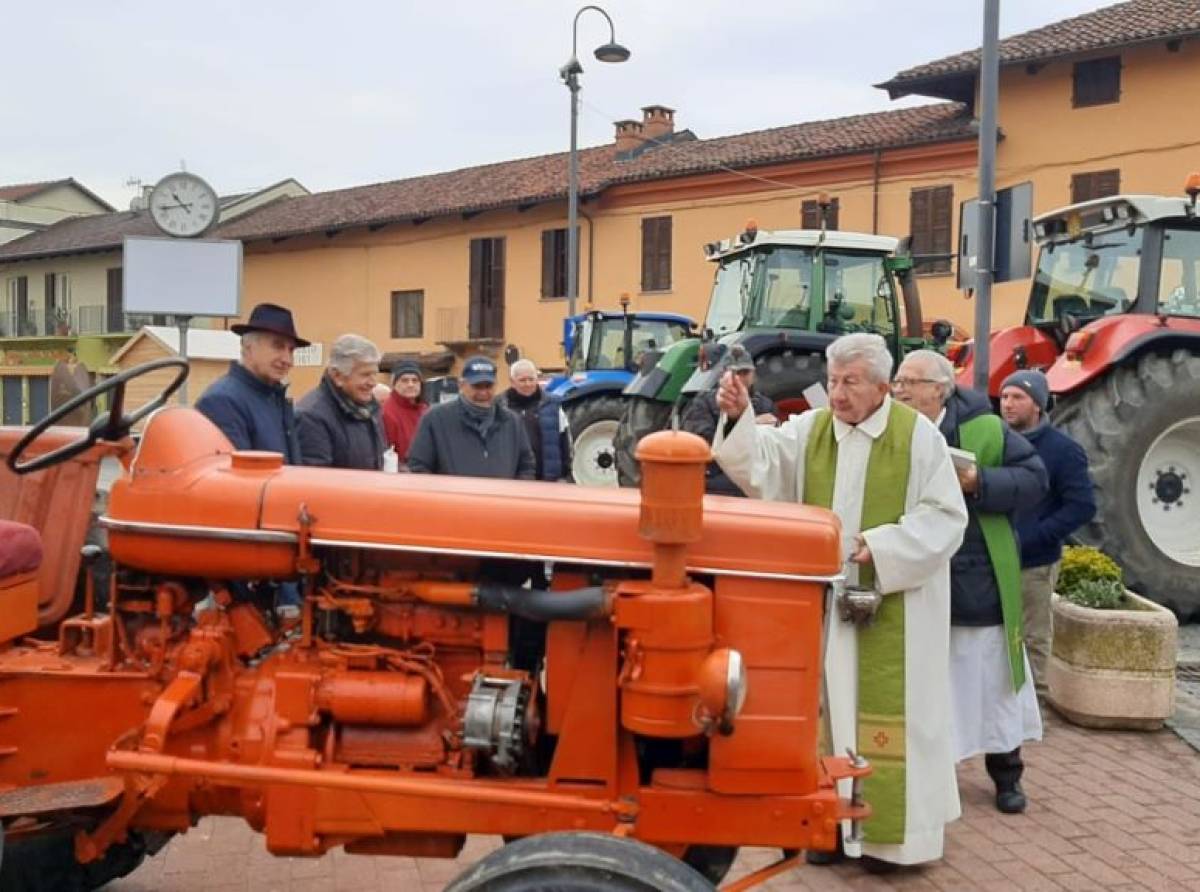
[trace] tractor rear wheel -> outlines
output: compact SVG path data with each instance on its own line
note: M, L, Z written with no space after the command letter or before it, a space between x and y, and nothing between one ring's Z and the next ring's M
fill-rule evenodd
M658 849L638 841L606 834L586 832L543 833L521 839L489 854L448 885L446 892L536 892L553 888L556 892L712 892L714 886L688 865Z
M621 486L634 487L640 485L640 465L636 458L637 445L644 436L668 428L673 404L635 396L625 401L624 410L621 416L615 441L617 474Z
M618 486L614 440L624 406L620 396L607 395L581 400L566 407L573 443L572 475L575 483L590 486Z
M162 848L170 838L170 834L130 832L126 842L112 844L99 860L84 864L75 860L73 836L69 834L44 835L24 839L9 837L6 843L0 868L0 888L8 892L90 892L131 873L139 867L147 855L152 855Z
M1200 612L1200 481L1200 356L1181 348L1168 355L1147 353L1134 365L1115 368L1086 389L1063 400L1054 416L1057 424L1082 445L1088 455L1098 508L1096 519L1077 535L1082 542L1104 550L1124 567L1127 586L1171 609L1184 619Z

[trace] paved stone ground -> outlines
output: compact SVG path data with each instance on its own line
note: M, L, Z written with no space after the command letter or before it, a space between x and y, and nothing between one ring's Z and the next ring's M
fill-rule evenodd
M885 889L934 890L1200 890L1200 755L1173 732L1127 733L1085 731L1066 724L1048 710L1046 741L1026 747L1026 788L1032 802L1025 816L1004 816L993 810L991 786L979 758L961 767L959 776L964 818L949 827L945 861L934 866L884 878L868 876L851 863L831 868L801 867L760 887L769 890L862 890ZM266 853L261 839L237 819L205 819L194 831L179 837L127 879L108 885L107 892L325 892L410 892L436 892L465 867L500 844L496 837L471 837L457 861L353 856L337 850L319 859L279 859ZM765 849L744 850L730 877L737 877L772 862L778 853Z

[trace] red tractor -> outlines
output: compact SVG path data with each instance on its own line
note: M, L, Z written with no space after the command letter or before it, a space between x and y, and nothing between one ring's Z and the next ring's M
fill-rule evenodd
M1088 451L1099 509L1096 519L1078 534L1082 542L1104 549L1123 565L1129 585L1186 618L1200 613L1200 491L1193 491L1200 476L1200 223L1196 206L1200 174L1193 174L1187 181L1186 198L1123 194L1077 204L1036 217L1032 224L1040 249L1024 324L992 333L988 380L990 394L997 398L1003 378L1019 368L1045 369L1056 402L1052 418ZM973 380L973 354L969 343L952 353L964 384Z

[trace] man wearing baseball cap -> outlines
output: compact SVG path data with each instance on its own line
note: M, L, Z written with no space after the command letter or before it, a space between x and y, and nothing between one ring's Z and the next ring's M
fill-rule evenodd
M524 427L516 415L496 404L496 365L484 355L467 359L461 374L458 399L432 407L422 418L408 453L409 470L413 472L510 479L535 479L536 463Z
M1096 507L1086 453L1082 447L1066 434L1053 427L1048 418L1049 388L1046 376L1038 370L1020 370L1010 375L1002 382L1000 394L1001 415L1011 428L1023 434L1034 446L1046 467L1049 480L1049 490L1035 506L1018 512L1015 525L1020 545L1024 637L1038 692L1044 694L1051 636L1051 615L1050 598L1056 583L1064 540L1096 514Z

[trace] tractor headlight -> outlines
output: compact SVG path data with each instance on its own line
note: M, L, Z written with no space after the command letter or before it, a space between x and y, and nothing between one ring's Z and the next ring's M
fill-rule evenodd
M711 652L701 665L699 675L699 695L703 725L714 727L724 734L732 733L734 719L744 707L748 690L747 674L745 664L739 651L729 648L722 648Z

